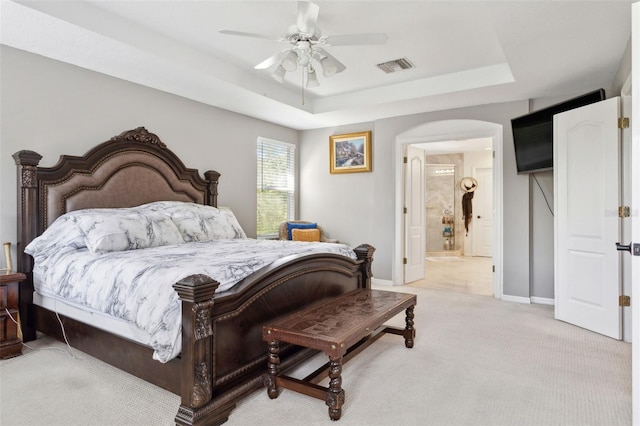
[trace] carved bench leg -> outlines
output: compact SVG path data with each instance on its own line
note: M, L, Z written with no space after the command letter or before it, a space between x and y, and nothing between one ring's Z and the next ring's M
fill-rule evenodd
M338 357L334 358L330 358L329 376L330 380L327 396L326 404L330 407L328 409L330 420L339 420L341 416L341 408L345 400L345 393L341 386L342 382L341 374L342 368L342 357Z
M415 333L414 324L414 305L406 309L406 326L404 331L405 345L408 348L413 348L414 344Z
M277 376L279 372L279 366L280 362L279 353L279 341L273 341L268 343L268 372L264 378L264 384L267 388L267 392L270 399L274 399L278 397L280 393L280 391L277 385Z

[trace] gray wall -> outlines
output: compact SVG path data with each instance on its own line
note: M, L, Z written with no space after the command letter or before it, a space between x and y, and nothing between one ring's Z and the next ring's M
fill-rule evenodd
M531 245L530 250L531 254L530 261L530 296L535 297L554 300L554 195L553 190L554 184L553 171L544 171L530 175L530 198L531 220L530 225Z
M204 171L212 168L222 173L219 203L235 210L241 224L250 236L255 236L255 142L258 136L299 144L300 201L299 218L320 222L331 237L352 245L366 242L376 247L374 274L376 278L391 280L395 224L395 136L424 123L453 119L469 119L493 122L503 126L504 231L504 293L508 295L551 297L544 287L538 292L538 279L551 272L547 264L530 260L543 245L533 244L530 238L529 177L516 175L510 124L510 119L528 112L528 101L521 101L426 113L342 126L301 132L234 113L1 45L1 67L0 190L2 195L0 229L0 241L16 241L15 168L11 154L22 149L31 149L43 155L42 166L53 166L61 153L80 155L95 145L124 130L142 126L155 133L191 167ZM329 175L329 135L373 130L373 173ZM530 203L538 205L535 192Z
M503 232L504 266L503 270L504 294L529 298L529 176L517 175L510 122L511 118L528 113L528 100L425 113L379 120L373 123L363 123L301 132L300 145L301 170L300 187L303 194L300 206L301 217L319 221L323 226L331 231L332 236L353 245L366 242L376 247L375 260L373 264L374 277L385 280L391 280L396 213L395 209L394 154L396 136L425 123L444 120L465 119L485 121L503 125L503 152L504 202L503 207L504 227ZM373 171L369 173L334 175L329 174L328 155L329 139L331 135L363 131L373 130Z
M160 137L188 166L203 172L212 168L220 172L219 205L231 207L249 236L256 236L256 141L258 136L298 144L298 131L196 102L15 49L2 45L1 79L0 181L1 199L0 241L16 243L16 173L12 154L21 149L33 150L43 155L40 165L51 166L57 162L60 154L81 155L97 144L107 140L123 131L143 126Z

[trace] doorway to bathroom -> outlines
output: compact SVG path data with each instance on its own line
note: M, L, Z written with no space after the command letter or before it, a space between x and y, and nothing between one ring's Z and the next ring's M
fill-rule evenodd
M493 297L499 299L503 298L503 233L504 229L503 218L503 126L497 123L468 119L454 119L428 122L407 129L397 134L394 147L395 165L395 205L396 209L394 239L393 247L392 280L395 285L409 284L424 278L425 268L425 239L424 224L419 225L419 218L424 217L425 207L424 198L418 195L424 193L424 184L421 191L415 183L424 181L424 168L423 155L415 156L413 145L420 144L429 144L433 147L451 141L473 140L471 138L490 138L493 148L485 151L492 152L492 194L493 200L492 277ZM465 239L465 250L469 240ZM414 268L419 262L421 268ZM419 207L416 212L414 205ZM418 229L422 226L422 232Z
M443 290L485 295L493 295L493 194L492 188L493 138L475 138L471 139L410 145L423 151L424 158L425 218L425 265L424 278L414 281L409 285Z

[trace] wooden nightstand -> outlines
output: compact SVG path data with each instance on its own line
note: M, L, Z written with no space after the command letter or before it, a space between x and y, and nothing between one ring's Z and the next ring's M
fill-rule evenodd
M25 274L11 271L0 271L0 359L4 359L17 356L22 354L22 337L18 326L11 318L20 323L18 306L19 296L19 283L27 278Z

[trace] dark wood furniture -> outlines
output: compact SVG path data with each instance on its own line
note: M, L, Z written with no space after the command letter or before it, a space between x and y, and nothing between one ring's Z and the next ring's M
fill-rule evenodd
M417 295L367 289L360 289L301 311L273 323L263 328L263 339L268 342L268 372L265 376L265 383L269 397L273 399L278 397L281 387L296 391L326 401L331 419L338 420L341 416L341 409L345 399L341 375L343 359L349 349L378 330L379 333L390 333L403 335L407 349L413 347L415 335L413 310L417 300ZM328 366L330 382L328 388L320 386L311 381L316 375L300 380L280 373L280 342L293 344L325 352L329 358ZM384 323L403 310L406 310L406 327L402 329L394 327L380 328Z
M17 356L22 354L22 340L20 327L19 304L19 283L27 279L25 274L6 270L0 272L0 359L4 359Z
M260 387L267 357L262 339L262 326L300 309L360 288L369 288L374 247L362 245L355 249L358 260L331 254L321 254L287 257L247 277L229 291L214 294L219 283L204 275L190 275L174 285L182 303L182 350L180 356L165 364L152 360L152 349L70 318L62 318L69 342L78 349L181 396L181 403L174 422L181 425L208 425L224 423L240 398ZM27 275L20 292L20 310L25 341L35 339L37 330L62 340L62 331L54 313L33 303L33 259L23 252L25 246L44 231L58 216L70 211L94 207L130 207L154 201L169 200L185 201L217 206L219 172L208 171L201 177L197 170L186 168L181 160L154 134L141 127L121 134L93 148L83 156L62 156L54 167L38 167L41 155L32 151L20 151L13 155L17 166L18 268ZM314 353L290 346L283 351L283 364L291 365ZM208 151L207 156L214 158L215 154Z

